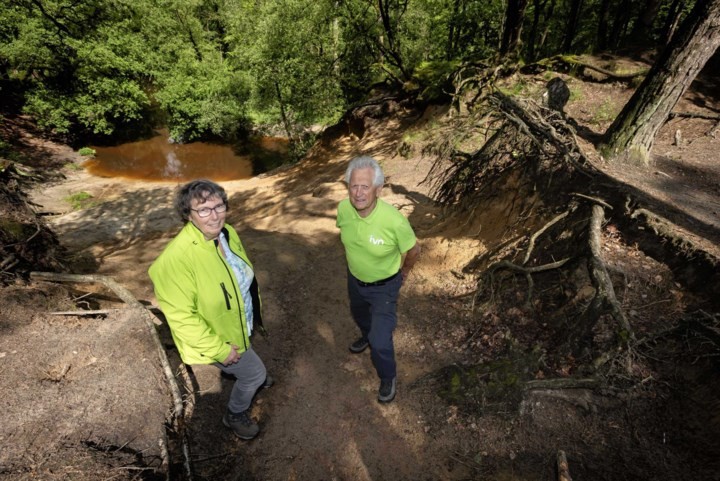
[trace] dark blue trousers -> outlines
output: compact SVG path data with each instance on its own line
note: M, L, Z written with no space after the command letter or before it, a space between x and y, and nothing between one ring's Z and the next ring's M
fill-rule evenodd
M397 300L403 277L399 274L392 279L380 285L364 285L348 271L348 289L351 313L363 337L369 341L371 352L371 359L380 379L390 380L397 376L393 340L393 332L397 324Z

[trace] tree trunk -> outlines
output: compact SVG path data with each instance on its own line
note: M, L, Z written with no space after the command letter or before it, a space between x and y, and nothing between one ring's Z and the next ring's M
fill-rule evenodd
M531 62L537 60L537 50L536 43L540 22L541 15L547 3L547 0L533 0L533 20L532 25L528 39L528 58Z
M682 9L684 2L681 0L674 0L668 12L663 28L661 39L661 45L666 46L668 45L674 34L680 21Z
M400 52L399 43L396 32L398 22L405 12L407 8L408 0L403 0L397 1L391 5L391 0L378 0L376 5L380 18L384 33L381 39L378 40L377 45L382 55L393 65L400 70L404 80L410 79L410 74L406 69ZM385 39L387 42L387 47L385 44Z
M604 52L608 46L608 38L607 33L608 27L609 9L611 0L602 0L598 14L598 25L596 43L596 51Z
M583 0L572 0L570 7L570 10L567 21L565 35L563 41L563 53L571 52L572 44L577 34L577 28L580 14L582 7Z
M616 12L615 19L614 19L610 36L608 43L611 49L617 49L621 43L621 42L630 19L632 8L630 0L622 0Z
M285 107L285 103L281 91L280 86L277 80L275 80L274 83L276 94L280 109L282 121L287 134L289 140L292 142L294 139L289 119L286 112Z
M546 25L540 40L538 44L538 52L544 45L549 32L550 24L548 19L552 18L556 4L556 0L551 0L550 4L545 15Z
M699 1L683 22L670 44L664 50L640 86L605 134L605 140L602 149L605 155L613 159L639 161L647 165L650 151L657 133L668 117L673 108L699 72L720 44L720 0Z
M501 43L500 54L502 57L517 53L524 15L529 0L508 0Z
M450 61L454 56L456 45L456 39L459 33L460 27L459 29L458 22L462 0L453 0L453 9L449 24L446 51L446 59Z
M630 34L629 42L635 45L648 46L654 44L653 35L653 26L662 2L659 0L646 0L645 4L636 21Z

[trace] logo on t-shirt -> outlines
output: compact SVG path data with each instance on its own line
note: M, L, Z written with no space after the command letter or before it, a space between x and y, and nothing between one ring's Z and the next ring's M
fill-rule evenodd
M369 238L369 240L372 244L377 245L384 245L384 243L385 243L383 239L379 238L376 239L374 235L372 233Z

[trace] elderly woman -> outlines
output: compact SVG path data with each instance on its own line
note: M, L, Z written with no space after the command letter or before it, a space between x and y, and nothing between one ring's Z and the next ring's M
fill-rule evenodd
M228 205L227 194L222 187L208 180L195 180L181 187L176 198L175 207L185 225L150 267L149 274L154 285L155 296L166 318L182 360L187 364L212 364L236 379L222 422L242 439L252 439L259 433L259 426L249 417L249 409L256 391L271 384L262 361L251 347L250 338L254 327L262 329L261 306L257 283L251 263L235 230L225 222Z

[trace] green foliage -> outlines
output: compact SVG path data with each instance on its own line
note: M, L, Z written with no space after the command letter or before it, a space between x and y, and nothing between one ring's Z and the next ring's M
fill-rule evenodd
M96 152L95 150L89 147L83 147L78 150L78 154L82 156L95 156Z
M94 204L89 200L93 198L93 196L87 192L81 191L82 192L74 193L64 199L71 205L73 210L78 210L84 208L90 207Z
M311 3L295 0L280 0L261 4L248 13L257 20L253 25L243 24L237 19L238 34L234 39L231 55L237 66L246 68L247 75L253 79L250 101L251 117L257 122L283 125L288 134L294 134L292 126L333 121L339 117L344 107L334 64L338 46L334 36L333 19L331 13L332 2L320 1Z
M110 0L9 0L0 11L0 90L11 83L23 108L42 126L57 133L111 136L126 128L149 124L159 118L167 124L173 138L186 141L211 136L230 139L253 123L282 128L294 138L310 124L335 122L349 105L363 101L373 86L402 86L428 100L441 100L448 88L449 75L460 63L493 57L500 40L506 5L504 0L475 1L459 0L376 0ZM564 53L572 2L561 0L554 2L528 2L522 31L524 55L531 51L533 58ZM637 22L643 2L607 2L608 33L598 34L600 0L584 1L569 49L574 52L589 51L614 33L612 48L619 47ZM669 11L670 2L663 1L649 33L658 38ZM626 15L619 15L622 5L630 5Z
M418 82L422 89L420 97L429 101L434 101L447 98L452 89L450 79L451 74L458 68L459 61L449 61L441 60L432 62L422 62L415 70L414 77Z
M77 3L64 0L44 0L36 2L16 1L7 15L0 18L0 22L10 21L19 15L26 19L14 29L1 29L7 34L0 46L0 56L10 64L13 77L25 82L26 94L25 112L35 117L41 126L59 133L82 131L104 134L111 134L119 123L137 121L148 101L139 81L145 66L136 60L141 57L141 46L134 42L133 32L125 30L122 19L127 12L108 0L99 0Z
M244 105L249 95L249 89L243 76L232 71L226 62L219 59L200 61L193 59L186 59L187 63L178 64L171 69L158 75L159 88L155 96L159 104L167 114L167 121L171 137L177 141L190 141L210 133L218 137L232 138L245 119Z
M69 162L63 166L65 169L73 171L78 171L82 170L82 166L80 164L73 162Z
M0 139L0 159L6 159L11 161L18 162L23 160L23 156L8 143Z

